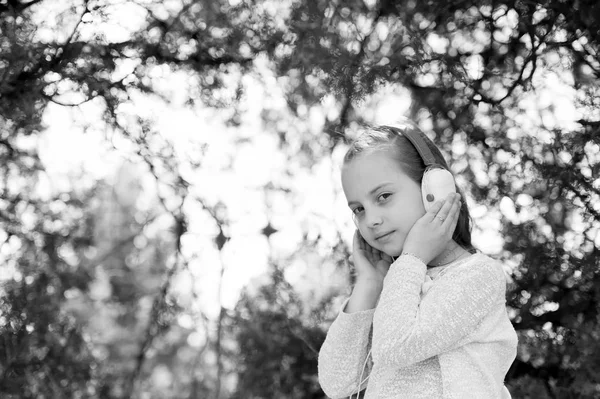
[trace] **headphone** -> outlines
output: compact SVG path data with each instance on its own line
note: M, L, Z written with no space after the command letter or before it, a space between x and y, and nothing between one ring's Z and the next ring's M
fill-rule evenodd
M423 175L421 186L422 197L424 206L427 212L437 200L442 200L446 198L448 194L456 192L456 187L453 175L445 166L436 161L435 157L428 143L430 141L420 129L411 123L408 123L395 126L383 126L401 134L408 139L417 151L424 163L426 168Z
M426 136L417 126L410 122L406 121L404 123L395 125L385 125L381 126L407 138L419 154L425 165L425 170L422 179L421 186L422 198L425 210L428 211L437 200L442 200L446 198L448 194L456 192L456 187L453 175L445 166L436 161L435 157L428 143L430 140ZM369 350L362 368L357 388L357 398L359 397L360 391L360 387L369 379L370 375L363 380L362 378L372 350ZM358 229L358 223L353 212L352 219ZM349 397L352 398L353 394Z

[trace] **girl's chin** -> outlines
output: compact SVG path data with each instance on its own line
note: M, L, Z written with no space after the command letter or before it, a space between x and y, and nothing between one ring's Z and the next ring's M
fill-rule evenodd
M401 249L398 249L392 245L388 245L390 246L384 246L384 248L380 249L385 254L394 258L397 258L402 252L402 247L399 248Z
M401 250L399 251L390 251L390 253L387 253L387 254L395 259L395 258L399 257L402 252Z
M396 258L402 253L404 240L401 241L394 237L392 239L387 241L373 243L376 245L370 244L375 248L376 248L387 255Z

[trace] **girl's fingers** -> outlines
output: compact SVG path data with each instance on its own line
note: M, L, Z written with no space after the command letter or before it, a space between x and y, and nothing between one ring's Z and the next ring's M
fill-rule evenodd
M365 240L362 236L363 235L360 235L361 249L366 250L364 251L368 252L368 245Z
M355 230L354 239L354 245L355 245L357 249L362 249L362 242L360 234L358 230Z
M449 230L453 231L456 226L458 219L460 213L461 201L457 199L455 199L452 204L449 210L449 213L443 223L444 227L448 228Z
M381 259L381 255L380 251L373 247L371 247L372 251L372 254L373 264L375 264Z
M436 215L436 217L441 223L445 222L448 217L449 214L451 209L455 202L455 194L449 194L445 201L444 201L443 205Z
M439 212L443 205L443 202L441 201L436 201L429 210L429 211L425 214L429 216L430 221L432 221L434 220L437 213Z
M370 252L368 246L368 245L360 233L360 231L358 230L356 230L357 239L358 243L358 248L368 254Z
M383 254L382 259L389 263L392 263L393 260L392 257L384 253Z

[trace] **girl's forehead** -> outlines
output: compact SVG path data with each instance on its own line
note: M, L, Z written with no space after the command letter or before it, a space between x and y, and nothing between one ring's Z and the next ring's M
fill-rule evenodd
M378 149L359 154L353 159L345 163L342 168L342 174L349 172L360 172L364 171L374 173L388 173L393 170L396 171L401 172L401 168L393 153L389 150L383 149Z
M360 154L355 158L344 164L341 170L342 185L352 185L358 183L362 184L365 182L375 183L380 180L386 179L387 180L401 180L406 177L398 161L394 158L392 153L388 150L378 150L369 152L364 154Z

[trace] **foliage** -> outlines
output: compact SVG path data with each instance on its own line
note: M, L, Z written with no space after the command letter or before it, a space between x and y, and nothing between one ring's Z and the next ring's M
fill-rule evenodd
M281 306L281 301L277 301L277 292L264 285L258 294L242 296L229 323L231 331L239 348L238 352L232 353L235 374L239 376L235 391L231 398L326 398L319 386L316 376L317 360L319 343L324 340L325 332L317 326L306 326L304 321L291 315L297 314L301 303L288 302L285 307Z
M153 397L226 396L219 374L228 372L238 377L239 391L250 390L255 397L270 397L274 391L259 381L253 366L266 364L281 396L295 397L294 386L320 397L314 379L314 358L306 343L316 347L324 332L309 324L302 312L290 317L282 307L259 307L269 293L243 297L231 320L223 308L217 321L217 335L202 348L188 346L190 332L173 322L186 311L171 290L173 278L187 269L180 242L189 227L184 205L190 198L189 186L169 144L154 129L151 118L129 113L126 106L142 95L169 101L173 94L154 77L162 70L187 77L186 105L218 108L232 126L243 126L242 104L249 89L242 77L250 76L281 89L287 105L285 112L266 101L262 106L265 128L280 139L280 150L291 158L299 149L307 168L347 142L358 124L371 121L370 102L388 88L409 90L412 101L410 115L437 139L473 200L498 216L504 245L498 256L514 267L508 300L510 313L520 338L519 356L506 379L514 397L594 397L598 395L600 268L598 257L600 117L598 110L600 62L600 6L594 1L385 1L212 1L137 2L12 0L0 2L0 239L2 243L0 322L0 391L3 397L129 397L142 390ZM101 109L109 141L119 137L133 144L137 158L163 189L152 212L140 210L126 196L112 203L123 223L107 223L103 183L45 196L39 189L47 173L32 143L44 132L43 116L49 105L83 109L90 103ZM124 5L132 5L142 18L122 39L105 27ZM216 226L214 245L220 252L227 249L229 222L216 207L194 197ZM161 213L171 218L165 234L155 234L138 248L133 242ZM161 369L175 369L178 378L162 387L152 385ZM318 138L302 130L314 110L321 115ZM329 300L320 304L329 318L336 316ZM99 320L115 329L103 336ZM333 255L348 254L342 242ZM111 295L97 297L98 287ZM267 239L276 230L264 229ZM197 351L196 357L181 353Z

